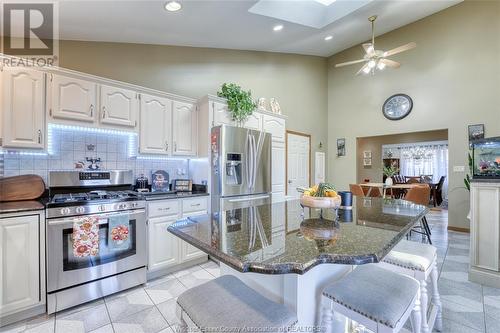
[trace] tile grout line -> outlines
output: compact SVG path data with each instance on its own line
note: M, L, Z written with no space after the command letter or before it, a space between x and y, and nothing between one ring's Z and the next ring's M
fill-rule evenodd
M115 333L114 325L113 324L109 311L105 298L103 296L103 302L109 319L111 326L113 332Z

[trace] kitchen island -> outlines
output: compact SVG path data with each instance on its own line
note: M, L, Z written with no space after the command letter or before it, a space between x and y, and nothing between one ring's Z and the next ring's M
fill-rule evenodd
M300 207L299 201L291 201L230 210L181 220L171 225L168 230L185 241L207 253L213 258L220 261L222 274L232 274L243 280L246 284L273 300L284 303L296 311L301 326L314 326L320 324L321 291L326 285L350 272L355 265L379 262L429 210L425 207L401 200L374 198L356 198L352 210L338 210L338 218L333 210L324 210L322 220L318 210ZM344 324L339 318L336 331L344 331Z

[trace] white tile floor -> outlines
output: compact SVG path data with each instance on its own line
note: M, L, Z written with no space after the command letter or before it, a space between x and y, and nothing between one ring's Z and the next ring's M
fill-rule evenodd
M49 316L42 316L6 327L0 328L0 332L75 333L85 332L102 333L157 333L174 333L178 322L175 312L176 297L186 290L219 276L219 268L214 262L208 262L149 282L145 285ZM500 333L500 289L491 288L469 282L467 278L469 247L469 235L461 233L447 231L447 211L437 212L433 211L427 216L432 229L432 240L438 251L438 260L440 267L439 286L443 304L444 333L479 332ZM415 240L421 236L413 234Z

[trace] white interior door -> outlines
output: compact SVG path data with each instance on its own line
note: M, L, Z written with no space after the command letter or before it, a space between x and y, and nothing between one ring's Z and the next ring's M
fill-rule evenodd
M310 138L306 136L287 133L287 195L299 198L299 192L295 189L298 187L310 187Z

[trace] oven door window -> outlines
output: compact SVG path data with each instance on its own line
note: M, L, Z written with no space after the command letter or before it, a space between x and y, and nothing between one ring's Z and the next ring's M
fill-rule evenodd
M109 229L109 224L107 223L99 225L98 236L98 250L96 255L80 256L74 256L73 239L73 227L63 229L63 271L68 271L92 267L114 262L136 254L136 221L134 218L133 220L129 220L128 233L130 240L127 247L117 247L110 244Z

